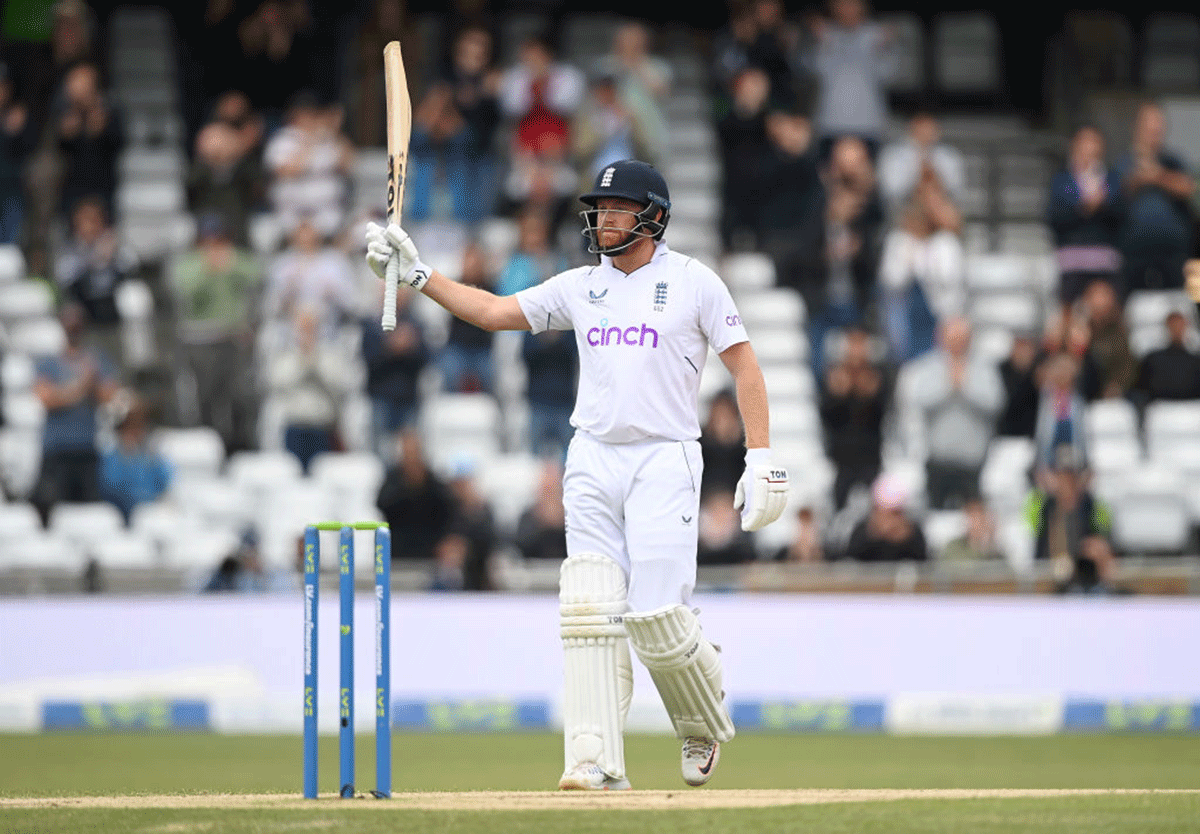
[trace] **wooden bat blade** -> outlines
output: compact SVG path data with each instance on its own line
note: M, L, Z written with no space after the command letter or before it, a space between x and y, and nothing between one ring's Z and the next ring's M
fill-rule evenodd
M387 124L387 143L388 159L386 212L388 222L397 224L401 221L411 128L412 109L400 45L398 41L391 41L383 49ZM384 331L394 330L396 323L396 308L399 274L397 257L393 255L386 270L384 286L384 303L381 322Z
M391 41L384 47L385 90L387 118L388 182L387 201L387 215L390 223L399 223L402 211L411 129L412 109L400 45L398 41Z

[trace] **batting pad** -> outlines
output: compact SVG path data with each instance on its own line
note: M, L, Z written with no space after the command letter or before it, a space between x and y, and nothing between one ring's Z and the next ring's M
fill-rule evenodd
M598 554L578 554L565 559L560 570L560 629L564 652L564 686L563 711L565 771L583 762L597 763L610 777L624 778L623 724L632 696L632 664L623 619L626 609L626 579L623 569L611 559Z
M735 730L723 702L721 663L718 651L702 634L698 618L689 607L677 604L663 607L649 612L625 615L625 623L630 642L640 659L648 669L674 725L678 737L699 736L725 742L734 738Z

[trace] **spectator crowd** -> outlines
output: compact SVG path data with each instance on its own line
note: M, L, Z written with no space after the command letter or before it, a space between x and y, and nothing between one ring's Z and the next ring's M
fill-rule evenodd
M587 259L578 230L576 195L610 161L633 156L670 168L669 100L678 82L652 25L622 22L594 62L564 53L552 26L505 41L508 30L486 16L449 16L441 40L413 43L415 26L399 0L379 0L332 35L305 0L205 4L177 13L186 165L182 182L196 235L159 263L142 260L121 238L120 162L134 140L106 76L106 16L75 0L45 5L49 24L40 39L7 32L0 67L0 244L19 245L31 276L42 276L54 293L65 338L61 351L38 360L35 392L45 410L40 473L30 497L45 518L57 503L110 499L125 516L168 491L172 473L148 441L156 424L212 426L228 453L259 448L267 431L307 469L319 454L346 448L346 409L357 397L367 402L368 444L389 466L376 503L393 530L396 557L432 560L437 589L490 588L488 561L503 539L528 560L563 557L561 473L578 362L570 334L528 335L507 355L490 332L432 316L421 300L402 292L395 331L378 327L379 291L360 259L361 226L381 214L381 196L360 193L360 156L385 144L380 49L390 39L404 40L414 107L404 219L454 255L440 267L460 280L507 296ZM807 349L825 452L835 473L827 495L798 499L793 539L770 557L785 561L922 561L931 555L916 510L962 510L966 529L945 548L946 559L993 559L1003 553L979 480L996 437L1027 437L1037 450L1029 481L1037 556L1072 561L1072 587L1103 587L1114 573L1102 502L1090 491L1085 411L1098 400L1125 399L1141 412L1155 400L1200 400L1200 363L1190 305L1167 310L1160 342L1148 351L1132 341L1125 305L1137 292L1182 290L1186 262L1196 254L1193 176L1167 140L1164 110L1151 101L1138 108L1128 147L1110 148L1097 126L1080 126L1068 139L1062 165L1045 184L1044 216L1059 274L1055 305L1012 335L1005 357L981 350L967 292L967 163L962 149L943 139L938 112L917 106L897 136L888 85L897 68L897 34L860 0L831 0L823 11L794 19L779 0L734 3L728 22L707 44L707 86L721 171L718 232L722 253L760 252L773 263L775 284L804 299ZM522 368L529 425L516 446L542 461L535 499L512 531L501 531L476 482L478 460L434 471L418 428L425 398L440 392L499 396L505 361ZM724 391L705 404L700 563L737 564L762 557L731 508L743 446L735 400ZM140 279L154 286L156 316L169 323L170 397L142 390L122 335L122 287ZM918 494L885 467L890 442L924 464ZM514 241L500 260L486 230L496 217L508 221Z

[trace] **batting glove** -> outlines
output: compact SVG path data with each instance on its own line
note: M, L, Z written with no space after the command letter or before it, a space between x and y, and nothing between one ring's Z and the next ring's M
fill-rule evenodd
M734 505L741 515L741 526L744 531L757 531L779 518L787 503L789 486L787 469L770 463L770 450L765 448L747 449L745 472L737 484Z
M367 226L365 235L367 244L366 261L374 273L381 279L385 278L387 263L394 254L399 260L399 273L401 281L415 290L421 290L433 269L421 260L414 244L408 234L396 224L392 224L385 228L371 221Z

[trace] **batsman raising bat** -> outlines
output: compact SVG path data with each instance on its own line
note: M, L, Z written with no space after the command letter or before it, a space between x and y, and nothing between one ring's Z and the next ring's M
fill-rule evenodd
M682 775L689 785L704 785L715 772L721 742L732 740L735 730L724 703L720 654L704 635L690 601L696 578L698 510L702 467L698 405L700 379L710 345L732 374L748 447L735 499L743 530L756 531L778 518L787 502L788 472L770 461L767 396L763 376L730 293L712 269L670 249L662 239L671 214L667 183L657 170L644 162L624 159L603 169L583 201L584 233L600 264L569 270L509 297L452 281L423 263L411 238L397 225L367 228L367 261L381 278L391 257L398 258L402 283L425 294L458 317L486 330L574 330L580 358L580 379L563 479L567 553L560 574L560 623L564 654L564 771L560 789L601 790L629 788L623 753L623 724L632 696L631 646L652 677L682 744Z

